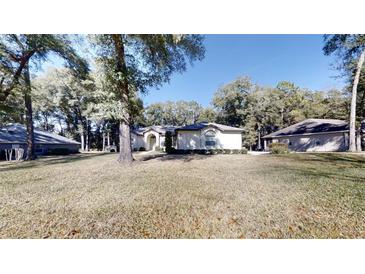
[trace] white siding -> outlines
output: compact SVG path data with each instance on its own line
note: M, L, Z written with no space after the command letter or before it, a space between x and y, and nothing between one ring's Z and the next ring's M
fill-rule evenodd
M200 131L178 131L177 144L177 148L180 149L186 150L201 149L201 144Z
M242 137L241 132L222 132L216 129L212 128L208 128L203 131L178 131L177 146L178 149L242 149ZM216 144L215 147L209 147L205 146L206 138L204 133L211 130L216 133L215 140Z
M216 134L217 141L217 145L219 148L226 149L241 149L242 147L242 134L239 132L223 132L217 131L217 136Z

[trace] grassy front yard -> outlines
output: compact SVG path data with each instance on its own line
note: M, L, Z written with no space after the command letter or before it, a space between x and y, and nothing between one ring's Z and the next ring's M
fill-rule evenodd
M116 154L85 154L76 156L44 158L31 163L0 163L0 238L343 238L365 238L365 157L361 155L333 154L294 154L282 156L267 155L263 156L237 155L192 156L188 155L171 156L136 162L129 167L120 166L115 162Z

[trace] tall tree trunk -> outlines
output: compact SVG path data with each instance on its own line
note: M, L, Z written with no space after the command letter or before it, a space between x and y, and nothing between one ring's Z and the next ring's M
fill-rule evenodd
M106 137L105 139L105 134L103 131L102 136L102 151L105 151L105 141Z
M257 150L261 150L261 128L258 128L258 143Z
M356 118L356 106L357 92L357 88L359 81L361 70L364 62L365 56L365 49L361 54L358 61L357 66L355 77L353 83L352 91L351 108L350 116L349 141L349 151L354 152L356 151L356 130L355 126Z
M33 160L36 158L35 151L34 135L33 114L32 108L31 89L31 83L30 79L29 66L27 65L24 70L25 84L24 94L25 110L25 115L27 134L27 149L25 161Z
M89 136L88 132L86 132L85 145L85 151L89 151Z
M84 131L83 124L81 124L80 127L80 137L81 147L81 151L84 151L85 147Z
M119 124L119 134L120 148L118 160L119 163L131 163L133 160L131 144L130 124L129 101L128 73L125 58L124 44L122 35L118 34L114 34L111 36L114 43L115 50L116 56L116 73L122 74L117 83L117 86L121 100L122 106L122 117Z
M85 136L86 134L85 143L85 150L88 151L89 151L89 124L87 119L86 121L86 132Z
M120 150L118 160L121 163L129 163L133 161L133 159L131 151L130 126L122 120L119 125L119 132L120 146Z
M109 148L110 144L110 134L111 133L107 132L107 145Z

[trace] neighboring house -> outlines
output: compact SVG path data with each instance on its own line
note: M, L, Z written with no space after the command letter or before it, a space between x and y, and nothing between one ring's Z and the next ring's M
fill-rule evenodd
M273 142L279 142L288 144L289 149L293 151L303 152L308 151L344 151L348 150L349 142L349 127L348 122L340 120L328 119L308 119L267 135L263 137L265 150L267 150L269 144Z
M35 152L37 155L41 155L49 153L54 153L62 150L62 152L74 153L78 152L80 147L80 143L62 136L37 129L34 130L35 146ZM26 127L20 124L10 124L0 128L0 154L4 159L5 150L16 149L20 148L26 151L27 143L27 134Z
M242 149L242 135L243 129L214 123L199 123L197 124L189 125L181 127L171 127L155 126L136 129L132 131L132 146L136 151L142 147L148 150L154 150L158 147L163 149L165 146L165 135L167 131L171 131L173 138L173 146L177 149L181 150L210 149Z

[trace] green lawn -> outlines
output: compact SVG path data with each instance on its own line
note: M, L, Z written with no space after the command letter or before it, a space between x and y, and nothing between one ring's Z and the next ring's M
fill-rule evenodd
M0 238L365 238L365 156L334 153L330 154L293 154L280 156L220 155L204 156L200 155L168 156L142 161L137 161L128 167L117 165L116 154L83 154L72 156L43 158L34 162L10 163L0 162Z

